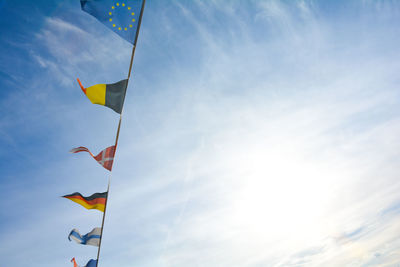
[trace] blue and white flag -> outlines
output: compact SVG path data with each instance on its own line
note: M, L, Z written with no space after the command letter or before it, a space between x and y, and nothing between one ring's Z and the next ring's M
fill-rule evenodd
M68 237L69 240L73 239L75 241L79 244L88 245L99 246L99 244L101 233L101 229L102 228L98 227L96 228L95 228L90 232L85 235L82 236L77 229L73 229L70 233Z

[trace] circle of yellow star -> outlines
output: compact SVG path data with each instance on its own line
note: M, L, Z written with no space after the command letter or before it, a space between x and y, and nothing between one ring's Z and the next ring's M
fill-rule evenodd
M117 28L120 32L122 29L126 31L128 30L128 26L124 27L121 27L125 25L122 25L117 27ZM112 11L113 10L116 8L115 6L120 7L120 3L118 2L114 4L116 5L111 7ZM109 17L109 21L112 22L113 20L113 18L111 17ZM126 5L125 3L121 3L122 7L125 7ZM111 12L107 13L111 16L113 15L113 12L109 11ZM127 9L129 10L133 9L129 6L127 6ZM133 25L131 24L129 24L129 28L133 28ZM114 24L112 24L112 27L116 27L117 26L114 22ZM134 16L135 14L135 12L131 12L131 15ZM136 21L135 18L132 18L132 22L134 22Z

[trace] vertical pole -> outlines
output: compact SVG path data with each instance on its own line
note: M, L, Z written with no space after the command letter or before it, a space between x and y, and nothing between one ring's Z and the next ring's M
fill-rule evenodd
M105 206L103 214L101 229L100 239L99 242L99 246L98 250L97 257L96 267L98 266L99 257L101 245L103 232L103 229L105 217L107 205L109 193L109 190L111 177L110 176L108 183L107 192L107 196L105 204Z
M144 8L146 0L143 0L143 1L140 14L138 23L138 27L136 33L134 44L132 50L131 58L129 68L127 80L125 90L125 95L126 93L131 73L134 57L136 46L137 41L141 24ZM99 242L99 246L98 250L97 257L96 267L98 267L100 253L102 237L103 235L103 230L105 219L106 211L109 195L109 189L111 180L111 176L110 176L107 189L107 198L105 203L105 207L103 215L101 229L101 233ZM116 152L119 136L122 118L122 110L119 119L115 142L115 149L114 158Z

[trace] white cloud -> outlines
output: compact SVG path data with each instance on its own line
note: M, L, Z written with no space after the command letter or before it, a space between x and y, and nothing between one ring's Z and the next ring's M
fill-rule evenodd
M152 117L164 121L133 144L132 149L149 150L155 169L148 169L144 178L132 182L131 188L139 186L143 189L135 203L147 202L142 209L133 209L132 213L149 214L139 219L134 216L126 225L134 225L153 237L131 245L138 250L162 255L157 265L164 266L292 266L335 266L366 264L380 258L379 264L393 262L393 254L398 248L392 237L398 234L397 229L385 223L398 221L397 215L383 220L380 216L382 210L399 200L397 194L399 184L396 179L398 142L392 137L398 134L398 114L392 113L397 103L394 73L400 68L392 59L379 53L379 39L363 46L361 56L355 40L337 40L335 27L327 21L317 21L301 1L300 9L311 22L302 29L283 6L277 2L267 2L273 25L277 22L290 30L272 40L267 38L260 43L248 38L244 43L225 43L222 36L213 36L209 28L195 19L196 15L183 6L188 22L193 24L206 44L207 54L198 79L195 74L170 85L164 85L163 90L154 94L147 108L137 107L142 111L158 109L163 112ZM342 243L336 241L337 237L359 229L363 229L357 239ZM131 260L150 265L150 261L136 254ZM384 252L377 252L385 241L392 247ZM183 166L190 166L190 176L185 175ZM346 45L338 47L331 42L338 41ZM161 247L154 239L165 242ZM127 157L131 150L127 151L121 159ZM311 33L303 35L310 28Z
M101 259L104 266L174 266L390 266L398 263L398 211L384 212L400 201L397 193L400 185L398 179L399 124L397 78L398 69L398 38L393 35L393 28L384 29L386 25L358 21L342 34L342 29L333 22L320 16L318 6L304 0L291 5L276 1L254 2L251 8L242 10L232 3L213 2L209 4L200 1L191 6L177 1L176 17L159 28L154 27L155 20L149 17L143 29L143 45L138 55L133 89L128 94L113 177ZM69 88L70 78L80 71L90 82L95 82L111 69L111 80L125 70L122 65L113 70L114 61L124 61L129 53L128 46L105 29L103 37L92 32L99 30L91 23L85 31L70 22L51 18L37 37L51 57L44 57L39 50L32 54L45 69ZM59 137L66 148L74 142L98 148L113 141L115 114L92 107L69 104L75 108L68 115L59 110L50 120L68 121L68 130ZM54 171L59 177L53 187L62 191L86 189L105 187L107 177L90 158L81 157L68 160L67 155L44 172L46 178ZM58 216L46 223L46 227L90 229L97 218L94 214L86 221L86 210L76 214L78 207L67 208L61 202L43 212L43 217ZM83 259L87 250L55 242L60 250L75 253ZM167 63L153 59L146 64L146 53L155 52L166 56ZM161 49L156 34L167 28L168 44ZM367 25L372 34L348 36ZM238 9L253 19L235 22ZM200 61L187 63L184 58L201 54ZM155 17L165 9L160 5L153 5ZM35 216L31 228L38 229L42 221ZM149 72L163 68L164 75L156 76ZM8 251L18 248L19 242L15 240ZM379 31L383 39L372 38ZM219 21L217 14L229 20ZM188 42L174 44L174 39ZM211 20L204 22L202 13ZM29 231L22 231L21 236L29 235ZM61 234L60 229L50 229Z

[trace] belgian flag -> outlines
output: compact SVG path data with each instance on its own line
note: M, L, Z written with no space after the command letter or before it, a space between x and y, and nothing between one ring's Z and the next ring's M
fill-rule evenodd
M82 90L92 103L106 106L112 109L117 113L121 114L126 92L127 84L128 80L126 79L113 84L98 84L91 86L85 89L78 78L77 80Z
M81 205L87 209L96 209L100 211L104 212L105 206L106 201L108 193L107 192L101 193L97 193L90 195L92 196L86 197L82 196L80 193L76 192L75 193L68 195L63 196L63 197L71 200Z

